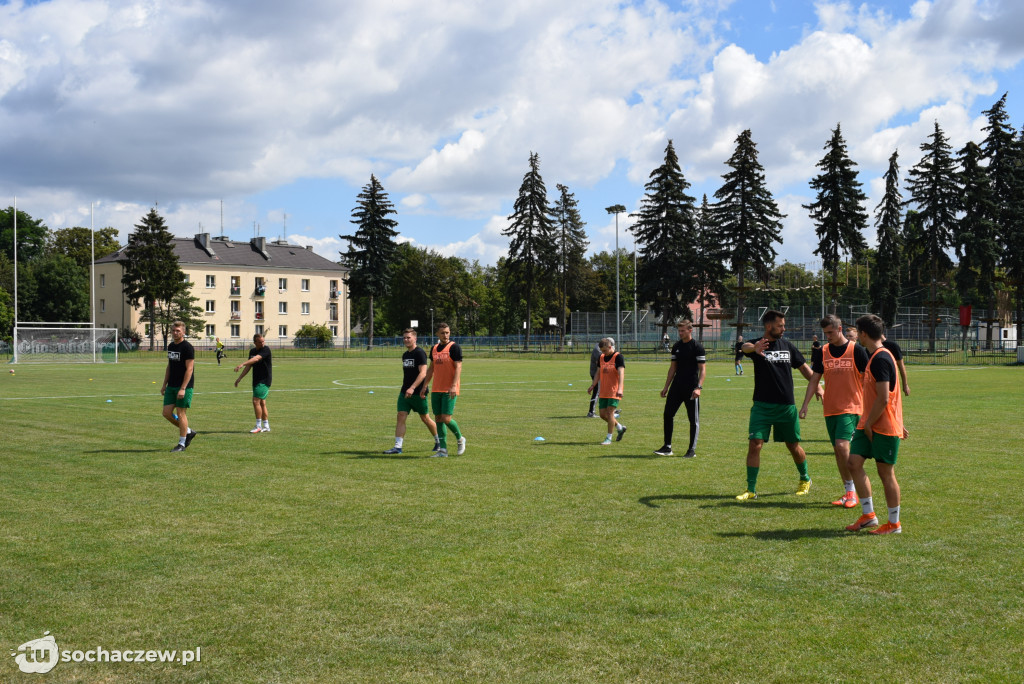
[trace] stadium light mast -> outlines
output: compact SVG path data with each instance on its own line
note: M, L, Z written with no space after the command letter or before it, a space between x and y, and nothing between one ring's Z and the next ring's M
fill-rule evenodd
M619 264L620 258L618 240L618 214L626 212L626 207L620 204L616 204L606 208L607 213L615 215L615 244L616 266L616 344L621 344L621 324L620 301L620 271Z

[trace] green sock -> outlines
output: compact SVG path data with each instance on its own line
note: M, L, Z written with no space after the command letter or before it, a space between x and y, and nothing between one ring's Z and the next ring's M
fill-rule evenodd
M453 434L457 440L462 438L462 435L458 425L454 419L450 419L447 425L451 430Z
M438 436L440 448L445 449L448 447L446 441L447 431L446 424L438 422L437 424L438 432Z
M756 483L759 471L759 467L755 467L747 466L747 489L751 492L756 492Z
M800 475L800 481L809 481L810 477L808 473L807 461L806 460L802 463L795 464Z

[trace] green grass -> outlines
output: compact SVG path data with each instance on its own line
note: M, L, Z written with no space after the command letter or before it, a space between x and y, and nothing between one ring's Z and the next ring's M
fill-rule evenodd
M280 359L269 403L273 433L252 436L249 392L234 389L231 367L200 361L191 423L202 433L184 455L172 454L175 430L159 416L162 365L142 362L112 366L22 366L0 378L0 583L0 639L8 652L49 629L61 649L202 649L201 664L59 664L49 675L22 675L10 656L0 665L0 680L53 682L738 681L1020 681L1024 673L1024 526L1021 521L1024 372L1016 368L913 367L905 412L911 436L901 450L897 472L903 491L904 534L882 538L840 531L858 515L827 504L842 491L819 409L802 425L814 486L808 498L793 497L798 475L783 445L764 447L758 501L740 505L732 497L745 489L746 424L753 378L733 378L731 363L713 363L706 383L698 459L658 458L665 363L627 364L623 441L601 448L602 422L585 418L587 362L467 359L456 416L470 443L463 458L430 459L428 432L413 417L402 457L381 455L392 443L399 365L396 359ZM677 417L676 446L687 431L684 410Z

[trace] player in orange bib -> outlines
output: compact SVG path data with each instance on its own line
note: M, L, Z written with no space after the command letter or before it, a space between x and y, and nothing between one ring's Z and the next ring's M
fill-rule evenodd
M612 442L613 434L617 434L617 439L621 441L626 431L626 427L618 423L615 417L616 410L623 396L624 384L624 360L621 354L615 351L615 343L613 338L607 337L598 342L602 353L600 358L598 372L587 391L592 392L595 387L599 387L599 401L600 417L605 419L608 431L606 438L601 444L609 446Z
M451 331L448 323L440 323L437 328L438 343L431 348L428 370L420 392L420 397L425 397L432 379L431 404L437 426L440 448L432 455L442 457L448 456L446 433L450 429L457 441L457 455L462 455L466 448L466 440L453 417L455 406L459 393L463 357L460 346L450 340Z
M861 500L862 514L856 522L846 527L850 532L879 526L873 506L871 485L864 468L866 459L873 458L883 485L888 511L888 522L871 532L875 534L901 533L900 512L900 490L894 471L901 440L908 436L903 420L900 380L896 362L891 352L882 346L884 324L878 316L868 314L859 318L856 322L860 341L870 356L863 380L863 399L864 411L851 442L849 467Z
M862 411L863 374L868 362L866 349L843 336L842 320L830 313L819 321L828 344L812 349L811 376L799 415L801 419L806 418L808 407L820 380L824 377L825 385L823 403L827 432L834 449L838 469L845 488L844 494L831 504L853 509L858 502L854 481L848 467L851 440Z

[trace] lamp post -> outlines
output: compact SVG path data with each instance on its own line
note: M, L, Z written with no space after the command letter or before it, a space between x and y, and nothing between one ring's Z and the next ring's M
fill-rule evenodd
M434 333L434 308L432 307L430 308L431 318L431 328L430 332L431 340Z
M616 344L621 344L621 324L620 301L620 281L619 262L618 237L618 215L626 211L626 207L620 204L616 204L606 208L607 213L615 215L615 244L616 266Z

